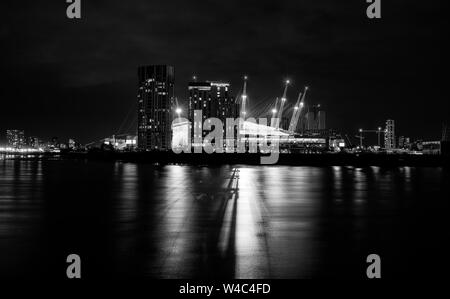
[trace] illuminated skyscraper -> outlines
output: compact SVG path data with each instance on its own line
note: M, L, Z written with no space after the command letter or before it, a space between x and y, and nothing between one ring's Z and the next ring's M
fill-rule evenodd
M397 147L401 149L406 149L410 147L410 139L409 137L401 136L398 138L398 142Z
M317 117L318 129L321 130L325 130L326 128L326 112L323 110L319 110L318 113Z
M142 66L138 68L138 116L138 148L142 150L171 150L171 125L173 117L174 89L174 67L165 65L152 65L150 66Z
M33 148L40 148L38 147L43 146L44 142L42 140L35 136L31 136L27 138L28 142L28 146L32 147Z
M322 105L313 105L311 106L307 106L304 118L302 122L303 131L309 133L317 133L321 131L326 129L326 113L321 106Z
M236 118L238 109L234 98L230 96L230 83L214 82L208 82L192 82L188 84L189 98L189 119L195 127L201 124L194 124L195 110L202 110L202 121L203 121L211 117L219 118L225 126L226 118ZM202 134L207 134L207 131Z
M388 120L386 121L385 134L385 147L387 150L391 150L395 148L395 124L394 120Z
M15 148L21 148L26 145L25 135L23 130L7 130L6 134L7 138L8 145Z
M215 117L220 119L224 122L227 117L237 117L237 107L234 99L229 95L230 83L210 82L192 82L188 84L189 98L189 116L192 121L194 110L202 110L202 112L204 119L211 117Z

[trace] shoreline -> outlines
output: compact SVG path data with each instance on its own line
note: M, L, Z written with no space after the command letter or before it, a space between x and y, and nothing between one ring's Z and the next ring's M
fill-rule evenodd
M280 165L293 166L354 166L358 167L371 166L382 166L391 167L406 166L429 167L446 167L450 166L450 155L419 155L397 154L375 154L371 153L351 154L338 153L336 154L302 154L298 153L280 154L277 164L261 164L260 158L268 155L246 153L242 154L235 153L193 154L166 152L105 152L91 152L83 153L71 152L54 154L50 153L35 155L9 155L5 160L9 158L19 160L54 159L78 159L108 161L115 161L141 163L149 163L166 165L175 164L216 166L219 165L234 165L238 164L249 165L274 166Z

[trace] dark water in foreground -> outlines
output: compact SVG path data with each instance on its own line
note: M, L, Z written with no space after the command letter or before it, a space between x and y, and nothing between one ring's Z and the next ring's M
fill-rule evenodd
M127 278L138 277L163 278L365 278L367 254L374 253L381 255L383 277L431 277L446 271L448 248L444 245L449 239L449 219L450 177L448 168L385 168L257 166L225 166L212 168L189 166L157 166L142 164L65 160L39 161L0 160L0 277L65 278L66 256L71 253L80 254L83 278Z

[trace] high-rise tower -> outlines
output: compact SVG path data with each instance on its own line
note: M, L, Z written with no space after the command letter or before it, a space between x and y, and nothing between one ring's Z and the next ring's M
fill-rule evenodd
M386 121L385 134L385 149L387 150L391 150L395 148L395 124L394 120L390 120L390 119Z
M172 134L171 129L171 125L173 117L174 89L174 67L165 65L151 65L138 67L138 148L142 150L170 150Z
M192 82L188 84L189 100L189 119L193 125L198 127L200 124L194 123L195 117L195 110L201 110L202 114L202 122L208 118L213 117L220 119L225 126L227 118L237 118L237 106L234 98L230 96L230 84L222 82L213 82L207 81L205 82ZM202 133L206 134L207 132Z
M25 146L26 142L25 141L25 135L23 130L7 130L6 134L7 138L8 145L9 145L15 148L20 148L24 146Z

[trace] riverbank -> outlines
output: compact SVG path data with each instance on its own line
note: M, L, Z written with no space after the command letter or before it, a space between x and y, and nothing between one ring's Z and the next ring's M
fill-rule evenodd
M80 159L117 161L143 163L172 164L203 165L221 165L232 164L261 165L261 154L229 154L225 153L219 154L176 154L172 152L102 152L77 153L73 152L54 154L28 155L10 157L8 158L27 159ZM314 166L414 166L433 167L450 166L450 157L439 155L415 155L375 154L295 154L280 154L277 163L272 165Z

